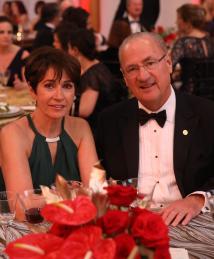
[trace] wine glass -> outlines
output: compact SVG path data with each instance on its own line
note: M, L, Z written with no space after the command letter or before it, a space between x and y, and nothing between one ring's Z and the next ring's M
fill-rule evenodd
M4 191L0 192L0 226L2 227L5 237L6 240L6 231L8 227L13 221L15 217L16 206L17 196L15 193L8 191Z
M5 70L4 72L0 72L0 82L3 87L7 86L8 81L10 76L10 70Z
M21 206L23 209L25 216L27 222L33 224L37 224L43 222L43 218L40 213L40 211L44 206L46 203L45 198L42 193L41 189L32 189L28 190L25 190L23 193L19 194L18 195Z

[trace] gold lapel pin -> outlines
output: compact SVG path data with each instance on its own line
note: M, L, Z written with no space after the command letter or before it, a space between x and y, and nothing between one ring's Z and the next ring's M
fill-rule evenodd
M184 136L188 135L188 130L183 130L183 135L186 135Z

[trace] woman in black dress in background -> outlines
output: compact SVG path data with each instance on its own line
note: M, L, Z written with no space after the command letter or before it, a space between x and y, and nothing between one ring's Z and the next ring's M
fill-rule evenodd
M119 101L123 98L126 98L123 92L124 91L121 83L117 81L107 67L96 58L96 47L94 34L92 30L78 28L73 24L66 22L62 22L56 28L54 36L54 47L62 49L78 59L81 65L81 74L80 83L77 91L75 105L74 114L84 118L88 121L95 135L96 129L97 116L104 108L113 104Z

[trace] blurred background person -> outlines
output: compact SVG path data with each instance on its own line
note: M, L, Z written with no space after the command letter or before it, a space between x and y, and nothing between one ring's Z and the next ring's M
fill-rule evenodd
M174 67L182 58L186 57L190 58L195 57L202 58L211 56L213 52L212 40L206 31L204 31L204 25L205 21L206 13L205 9L198 5L192 4L185 4L177 9L177 20L176 20L178 31L179 38L175 43L172 50L172 59Z
M54 32L54 42L53 44L55 48L60 49L68 53L69 42L70 38L70 34L74 31L79 29L75 23L71 23L66 21L61 21L57 26Z
M90 14L84 9L80 7L69 7L63 12L62 16L62 20L65 21L76 24L78 26L76 27L87 29L93 29L92 27ZM94 32L95 37L96 49L99 51L100 48L102 48L102 46L106 44L106 41L104 36L100 33L93 30Z
M41 15L42 9L45 4L45 2L43 1L37 1L35 4L34 11L36 15L36 17L35 18L31 20L31 31L37 31L40 27L42 23L41 19Z
M71 0L59 0L58 3L59 1L59 6L61 14L68 8L71 7L73 7L73 1Z
M160 1L158 0L142 0L143 6L143 10L141 14L139 19L142 24L145 24L145 27L149 30L153 30L153 28L154 28L159 15L160 9ZM120 19L124 16L127 11L126 10L127 0L120 0L120 2L115 14L113 21Z
M214 37L214 0L205 0L201 1L201 3L202 7L206 10L206 20L204 28L208 33L209 31L210 36Z
M23 73L23 69L25 64L25 60L29 55L29 53L25 50L16 45L13 44L13 25L9 18L5 16L0 16L0 72L5 72L7 69L10 73L10 76L7 83L7 86L14 87L18 89L19 89L26 86L26 83L24 82Z
M183 59L188 58L202 58L209 57L213 56L214 51L213 48L213 40L204 29L205 18L206 16L206 12L204 8L198 5L190 4L185 4L177 9L177 21L178 33L179 37L176 42L175 42L171 53L174 70L173 77L174 81L180 80L180 77L181 72L182 68L182 64L181 63ZM185 88L180 89L188 92L192 92L191 86L186 84ZM183 78L181 80L187 80Z
M68 53L76 58L80 62L81 68L81 76L79 85L78 90L76 96L74 114L81 117L85 118L89 123L91 127L94 134L96 134L97 117L100 111L118 101L118 98L122 98L117 92L119 87L116 84L114 77L106 66L99 61L96 57L95 37L92 30L82 29L74 29L70 31L70 25L67 30L71 32L70 33L68 38L64 39L64 44L61 36L60 35L60 28L57 28L56 33L57 37L60 42L60 46L65 49L65 43L68 39ZM61 30L65 31L65 25L61 26Z
M6 16L11 19L12 17L11 2L12 1L4 1L4 3L2 5L2 10L0 14L2 16Z
M37 32L36 37L33 43L33 49L35 49L44 46L53 46L54 36L54 31L56 27L60 20L60 11L57 3L47 3L43 6L41 14L41 22Z
M11 5L12 17L15 28L16 31L16 29L19 30L26 31L26 32L30 30L30 22L27 10L23 2L18 0L15 0L11 2Z
M124 12L120 17L118 13L116 18L113 22L110 32L108 42L109 45L117 48L120 46L121 42L121 35L125 36L124 37L124 38L131 34L132 33L134 33L147 30L144 25L141 21L140 18L143 11L143 7L144 1L142 0L127 0L125 3L125 8Z

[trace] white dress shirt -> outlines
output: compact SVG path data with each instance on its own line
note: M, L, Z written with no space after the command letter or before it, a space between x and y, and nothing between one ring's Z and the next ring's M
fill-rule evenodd
M141 32L141 25L139 20L135 20L134 18L127 14L128 19L130 24L131 33L133 34L134 33Z
M174 126L175 128L175 111L176 103L175 92L171 86L171 93L167 101L160 109L154 112L166 110L167 119L163 128L159 126L155 119L151 119L145 124L139 127L139 160L138 183L138 188L139 192L145 195L148 200L152 200L150 206L153 208L164 207L175 200L182 199L182 197L176 182L174 171L173 158ZM152 113L138 101L138 106L149 113ZM203 194L205 197L205 193L201 192L196 192ZM206 201L204 206L207 205Z

